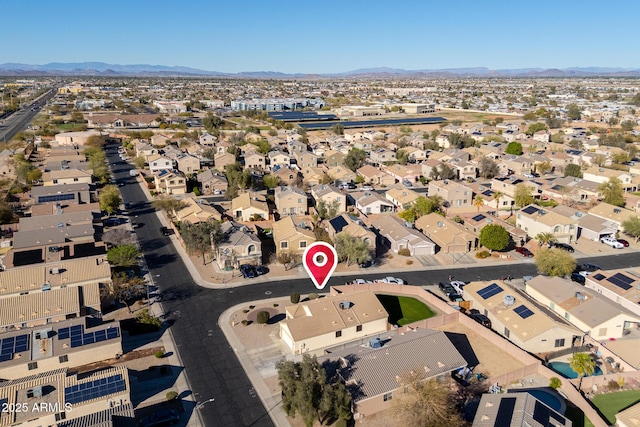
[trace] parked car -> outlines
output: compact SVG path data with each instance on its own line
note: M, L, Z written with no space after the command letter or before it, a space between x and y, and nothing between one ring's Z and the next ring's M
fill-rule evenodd
M390 277L391 276L378 280L383 283L394 284L404 285L405 284L404 280L403 280L399 278Z
M582 285L584 285L586 281L586 276L582 274L573 272L571 275L571 280Z
M575 251L573 247L567 244L563 243L555 242L553 245L553 247L565 250L571 253L574 253Z
M448 296L449 300L452 302L460 302L464 301L464 300L460 294L454 293L450 293Z
M609 236L610 237L603 237L599 240L603 243L612 247L616 249L620 249L624 248L624 245L614 238Z
M259 266L255 266L255 270L258 276L259 275L263 275L268 273L269 271L268 267L261 265L257 265Z
M516 247L515 250L516 252L525 257L533 257L533 253L528 249L525 247Z
M357 285L363 284L367 284L372 283L371 281L360 278L352 281L351 283Z
M402 184L407 187L413 187L413 183L408 180L404 179L403 181L402 179Z
M616 239L617 241L623 245L623 247L629 247L629 242L627 240L623 239Z
M464 291L463 288L465 285L465 283L461 281L451 281L450 283L451 285L454 289L456 293L460 295L464 295Z
M468 316L471 318L475 321L486 327L490 329L492 326L490 319L485 315L480 313L472 313Z
M366 191L372 191L375 189L371 186L363 186L361 189L361 190Z
M160 231L163 236L168 236L172 234L172 230L167 227L164 226L160 228Z
M454 294L457 292L455 290L451 284L447 282L440 282L438 286L439 288L445 295Z
M145 417L140 420L140 427L157 427L164 426L177 423L179 420L179 415L177 411L173 410L160 410L150 415Z
M584 263L579 267L581 271L594 272L602 269L600 266L593 264L588 263Z
M239 268L244 278L254 278L258 275L253 265L244 264L239 266Z
M375 265L375 261L373 260L368 260L360 264L359 265L360 268L367 268L371 267Z

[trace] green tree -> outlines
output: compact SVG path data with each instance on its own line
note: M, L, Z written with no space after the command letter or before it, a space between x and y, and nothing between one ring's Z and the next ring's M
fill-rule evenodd
M136 276L131 277L125 272L117 272L112 275L112 283L111 292L114 298L124 304L125 304L129 312L132 313L130 303L131 301L144 296L146 292L146 282L143 278ZM109 289L105 287L104 289Z
M215 117L212 113L208 113L206 117L203 118L202 122L203 126L207 131L209 133L213 133L217 131L223 125L223 121L220 117L216 116Z
M541 232L536 235L535 238L538 242L539 243L539 247L545 245L543 246L548 246L555 242L556 240L555 236L552 233L548 232Z
M580 106L574 103L567 105L567 117L571 120L580 120L581 116L581 111L582 113Z
M107 255L107 259L112 266L119 266L126 267L136 265L141 254L135 245L126 244L124 245L116 246L108 250Z
M569 364L572 370L576 372L580 379L578 389L580 391L583 377L591 375L595 372L595 368L596 364L591 354L587 353L574 353L572 357L569 360Z
M521 143L515 141L511 141L507 146L505 150L506 155L507 154L516 155L522 155L523 152Z
M276 188L279 184L279 178L274 175L268 174L263 176L263 182L266 188L271 189Z
M408 209L406 209L398 213L398 217L402 219L407 222L414 223L417 218L415 209L416 208L412 207Z
M480 208L484 206L484 198L480 195L476 195L473 200L473 206L476 207L478 212L479 212Z
M499 214L500 206L500 201L504 196L504 194L502 192L498 191L496 191L493 196L495 201L496 201L496 208L497 214Z
M495 224L490 224L481 229L479 236L479 244L491 250L501 251L508 247L511 238L507 230L502 226Z
M537 132L543 130L547 130L547 126L543 123L538 122L532 124L528 126L528 129L524 132L528 135L531 136L535 134Z
M357 148L352 148L345 158L344 163L346 167L355 172L358 169L364 165L367 155L365 151Z
M283 251L278 254L277 259L279 263L283 264L286 271L294 267L300 263L301 259L301 255L295 252Z
M409 373L405 373L399 377L400 384L404 386L405 393L399 398L392 400L391 413L396 421L395 425L400 425L404 427L460 427L465 425L456 408L456 396L449 383L445 381L441 382L433 379L424 380L418 368Z
M12 209L10 205L6 202L4 201L0 201L0 224L9 224L13 223L14 218L14 214Z
M609 204L617 206L624 206L625 202L624 193L624 189L620 180L615 177L611 177L607 182L603 183L598 186L598 190L602 195L602 201Z
M530 204L533 203L534 199L533 195L533 191L531 187L524 183L521 183L516 185L514 192L514 200L517 207L521 208Z
M485 157L480 158L478 166L480 176L486 179L491 179L499 174L499 167L496 161L489 157Z
M629 132L633 130L635 126L635 124L633 121L629 120L625 120L620 123L621 128L625 131L627 131Z
M332 422L338 419L350 419L350 410L351 402L350 395L342 382L328 383L325 370L318 362L316 356L305 354L300 362L284 360L276 364L279 384L282 391L282 408L288 416L293 417L300 415L304 422L306 427L312 427L317 420L321 425L327 422Z
M206 255L213 253L215 247L224 237L222 231L220 222L211 220L205 222L201 222L193 224L187 221L180 224L180 235L184 242L188 253L196 255L201 255L203 259L203 265L206 265Z
M582 171L580 165L574 164L570 164L565 167L564 176L570 176L580 178L583 176Z
M606 156L602 154L596 154L592 159L592 163L600 167L604 166L607 160Z
M637 243L640 239L640 216L633 216L622 222L622 227L625 233L635 238Z
M576 261L570 253L562 249L556 248L549 248L541 247L536 252L534 260L538 271L541 274L549 276L565 276L571 274L575 269L576 265Z
M536 171L544 175L552 171L553 167L550 161L546 161L540 163L536 165Z
M42 175L42 171L36 168L34 168L27 172L26 177L28 183L33 183L41 179Z
M333 125L331 129L334 134L339 135L343 135L344 133L344 127L343 125L338 123L338 124Z
M631 104L636 106L640 106L640 93L636 93L631 100Z
M324 220L325 219L331 219L336 216L341 204L339 200L334 200L330 203L328 203L324 200L319 200L316 206L316 210L320 219Z
M182 209L187 206L185 202L176 198L166 195L160 195L152 201L151 205L154 209L164 211L169 217L173 217L176 212Z
M405 150L399 149L396 153L396 159L401 165L405 165L408 163L409 157L408 152Z
M121 199L119 191L117 187L112 185L106 185L102 190L99 196L99 201L100 209L110 215L116 211L121 203Z
M138 169L143 169L145 166L146 162L144 157L140 156L133 158L133 165Z
M360 264L370 259L370 253L367 242L364 239L352 236L342 232L337 234L335 247L338 254L339 261L342 262L346 261L348 266L354 263Z

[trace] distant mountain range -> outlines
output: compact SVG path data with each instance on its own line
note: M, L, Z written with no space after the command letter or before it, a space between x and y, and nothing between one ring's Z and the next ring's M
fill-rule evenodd
M55 62L41 65L37 65L14 63L6 63L0 64L0 76L125 76L156 77L185 76L276 79L305 78L411 78L510 77L583 77L596 76L619 77L640 77L640 69L607 67L576 67L561 69L528 68L518 69L503 69L493 70L483 67L410 70L383 67L359 69L347 72L322 74L286 73L267 71L258 71L234 73L227 73L197 69L188 67L140 64L126 65L110 64L99 62L65 63Z

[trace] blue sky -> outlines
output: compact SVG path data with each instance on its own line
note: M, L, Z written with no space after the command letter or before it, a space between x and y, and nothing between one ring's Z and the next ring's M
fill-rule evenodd
M162 0L66 0L54 1L19 0L2 2L2 13L0 61L33 64L96 61L118 64L144 64L177 65L222 72L267 71L314 73L343 72L361 68L386 67L416 70L484 66L492 69L537 67L556 68L596 66L607 67L640 68L639 42L640 38L640 1L545 0L539 1L464 1L292 0L264 1L212 0L172 1Z

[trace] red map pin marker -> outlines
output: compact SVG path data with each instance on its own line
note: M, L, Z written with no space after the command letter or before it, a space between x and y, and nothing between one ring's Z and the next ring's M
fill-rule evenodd
M338 257L335 248L329 244L324 242L315 242L306 248L302 258L305 269L309 275L317 289L322 290L325 286L336 267L338 263Z

